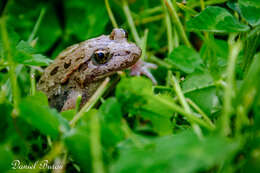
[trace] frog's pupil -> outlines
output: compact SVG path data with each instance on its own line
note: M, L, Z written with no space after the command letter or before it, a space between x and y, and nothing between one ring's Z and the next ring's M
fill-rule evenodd
M108 61L109 57L109 53L107 53L100 51L98 51L94 53L92 57L93 57L93 62L97 64L104 64Z
M97 55L100 60L104 59L104 53L100 52L98 53L97 54Z

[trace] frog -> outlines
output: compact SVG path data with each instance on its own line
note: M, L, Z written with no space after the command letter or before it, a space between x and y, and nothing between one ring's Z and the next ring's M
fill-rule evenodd
M134 64L138 61L142 54L142 50L135 43L128 41L128 34L123 28L116 28L108 35L102 35L70 46L61 52L55 59L44 71L37 84L37 89L43 92L47 95L49 104L51 107L55 108L59 111L64 111L76 108L77 97L81 96L81 100L80 107L82 107L96 91L100 84L104 81L106 77L135 65Z

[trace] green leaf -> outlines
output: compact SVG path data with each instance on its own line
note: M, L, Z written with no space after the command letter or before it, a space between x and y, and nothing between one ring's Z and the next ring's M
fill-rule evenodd
M187 29L191 31L199 31L218 32L222 33L237 32L241 32L248 31L249 27L246 25L239 23L240 22L225 9L220 7L209 6L203 11L199 14L187 22Z
M64 1L65 9L66 21L65 32L69 34L70 35L76 36L79 40L84 40L102 34L104 34L105 28L109 20L105 6L103 0L96 0L94 1L90 0L84 1L78 0L74 0L72 1ZM97 10L92 10L95 9Z
M73 159L80 165L80 169L82 169L84 173L85 172L90 172L92 169L91 161L92 159L90 147L90 127L89 120L90 116L96 116L97 112L96 110L92 110L89 112L85 113L85 117L84 122L87 118L88 120L88 121L81 124L75 128L71 129L71 131L67 132L64 137L64 141L66 146L71 154ZM94 115L91 114L96 114Z
M62 117L55 109L50 109L48 105L47 97L42 93L38 93L34 96L29 96L23 99L19 105L20 113L20 117L33 126L41 131L44 135L49 135L54 138L57 138L60 133L60 132L64 132L68 130L69 126L68 122L64 119Z
M135 77L131 78L123 78L117 86L116 91L116 97L123 106L122 105L123 112L129 112L133 114L137 113L138 109L147 102L146 101L144 97L144 95L145 93L150 94L152 94L152 82L149 80L145 78L141 77Z
M77 113L75 109L71 109L71 110L62 111L61 113L62 117L64 117L66 120L71 121L76 114Z
M214 64L219 71L219 67L220 68L226 67L228 56L228 50L229 50L227 41L222 40L214 39L214 42L212 39L210 43L209 44L211 45L209 45L206 43L204 43L200 50L200 55L202 56L200 57L210 58L206 56L211 56L215 55L216 60L213 62L216 62L216 64ZM207 49L213 53L207 54Z
M201 66L203 62L199 55L196 51L191 48L189 48L186 46L180 46L176 48L170 54L166 61L173 65L173 67L176 67L182 71L186 73L191 73L195 71L195 69L201 69Z
M53 60L49 59L46 57L40 54L35 54L31 55L23 52L18 52L15 56L14 60L18 63L26 65L41 66L48 66L52 61Z
M152 82L148 79L141 77L133 77L131 78L125 78L121 80L116 89L116 96L118 100L119 100L124 111L134 115L139 115L145 119L151 121L156 132L162 135L167 134L171 132L171 125L170 118L174 112L164 104L157 101L156 97L162 97L169 102L174 101L170 97L162 95L157 96L153 93L152 88Z
M8 172L6 171L10 170L12 161L13 161L13 157L14 158L12 153L9 149L8 150L6 146L2 145L0 145L0 157L1 155L0 164L0 172Z
M194 73L190 75L188 75L182 84L183 92L186 93L191 92L193 91L202 89L214 86L214 82L212 77L208 72L204 71L205 72L200 72Z
M28 65L43 66L47 66L53 61L40 54L35 54L36 52L36 50L29 45L29 43L22 40L23 41L20 41L16 47L18 51L16 53L14 60L19 63L22 64Z
M14 53L17 44L18 44L20 38L18 34L18 33L15 32L13 27L11 26L7 23L7 24L6 28L8 33L7 34L8 39L10 46L11 51L13 51ZM7 55L7 50L3 50L6 48L6 45L4 45L2 37L2 34L0 34L0 58L5 58L7 57L6 53Z
M238 12L240 15L241 13L240 9L238 3L238 2L232 0L227 2L227 6L234 11Z
M113 147L120 141L124 138L124 133L121 128L122 124L121 124L123 113L122 115L121 106L119 102L118 102L116 98L109 98L102 104L99 111L99 115L101 124L101 137L102 143L104 147Z
M159 137L151 141L143 147L137 149L135 146L124 148L119 153L119 157L117 161L113 164L111 168L111 172L116 173L122 172L127 173L135 172L138 173L163 173L168 172L181 173L204 172L215 166L225 163L226 160L232 158L235 151L238 149L239 145L234 142L230 142L223 138L218 136L210 136L206 137L202 140L199 140L195 134L189 132L185 132L174 136Z
M184 82L182 84L183 91L185 94L185 96L189 98L197 104L202 110L208 114L214 113L216 111L218 104L218 98L216 94L216 88L212 77L209 72L203 71L205 72L199 72L188 75Z
M260 24L260 1L258 0L240 0L238 1L239 7L241 11L242 16L247 20L250 25L255 26Z
M19 31L19 35L22 37L20 38L25 40L28 39L31 32L36 21L38 16L39 16L41 7L42 7L39 2L40 1L35 1L33 4L32 1L29 3L28 4L28 0L15 0L12 2L16 5L8 5L7 7L8 12L8 16L7 20L10 25L15 29L13 30Z
M0 143L4 142L4 140L6 140L9 136L11 126L12 122L11 115L12 109L12 105L10 104L5 103L1 103L0 106L1 117L0 128L1 133L0 134Z
M17 44L16 48L20 51L21 51L31 54L36 53L36 50L27 42L23 40L22 40Z
M91 169L91 158L90 145L90 141L89 132L84 130L85 129L78 128L77 129L73 129L71 132L66 135L65 139L65 143L69 151L72 155L76 162L77 163L80 165L84 172L89 172Z

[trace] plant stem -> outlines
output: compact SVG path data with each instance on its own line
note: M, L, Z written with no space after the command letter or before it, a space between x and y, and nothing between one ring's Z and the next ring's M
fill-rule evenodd
M185 45L189 47L192 47L191 43L190 43L186 34L183 26L178 16L177 11L175 7L176 6L176 2L174 1L175 4L173 5L170 0L164 0L164 1L170 12L170 13L172 16L173 23L176 25L177 30L178 30L181 37Z
M35 25L34 26L33 30L29 37L27 41L31 44L35 36L38 31L40 25L45 14L46 10L46 8L42 8L39 16L37 20Z
M109 0L105 0L105 5L110 19L114 28L118 28L118 25L116 21L112 11L109 4Z
M140 148L143 147L142 143L138 140L136 136L129 127L125 119L124 120L123 118L121 127L123 131L126 136L126 138L130 138L135 145Z
M12 91L14 107L12 115L13 117L14 118L19 115L19 110L18 106L20 99L20 92L18 86L17 80L15 72L16 66L15 62L13 61L13 57L11 49L11 47L8 36L8 31L7 33L5 19L3 16L2 18L0 18L1 36L3 44L3 47L6 53L8 63L10 80L11 82Z
M206 5L210 5L221 4L229 0L209 0L204 3ZM193 8L201 6L201 2L194 1L197 3L194 3L189 7Z
M226 70L227 76L226 82L227 84L224 90L223 113L222 111L221 124L222 126L221 131L222 129L222 134L226 136L227 135L229 134L231 130L230 127L230 116L232 113L233 112L232 108L232 98L234 97L235 77L235 66L237 57L242 47L241 41L239 39L238 41L234 43L235 36L231 36L228 43L229 43L229 54L228 65Z
M138 46L141 46L141 41L136 29L135 25L134 24L133 18L132 18L130 10L128 4L126 0L122 0L122 4L123 10L126 16L128 24L132 33L134 39Z
M39 16L34 27L32 32L29 37L27 41L31 46L33 46L35 45L32 45L33 39L34 39L37 32L42 21L44 14L45 16L46 8L42 8ZM31 95L35 95L36 88L35 75L35 69L31 68L30 69L30 77L31 91Z
M191 123L195 123L208 129L208 130L212 130L215 128L213 127L212 126L201 119L199 118L195 115L191 113L186 112L186 111L179 106L173 102L169 102L169 101L161 97L156 96L152 96L154 97L150 99L154 99L161 103L165 105L174 111L186 117Z
M204 0L200 0L201 10L202 12L205 8L205 4Z
M185 111L191 113L191 110L184 96L184 94L183 94L179 84L177 80L174 76L175 75L172 75L171 71L167 72L170 73L169 76L170 77L169 80L170 84L174 87L174 89L179 100Z
M31 68L30 69L30 77L31 91L30 89L31 95L35 95L36 89L35 73L35 69Z
M142 51L141 59L144 60L146 57L146 49L147 45L148 33L148 29L145 29L144 34L144 35L141 41L143 41L140 43L142 43L141 47Z
M183 107L185 111L185 112L189 113L193 113L192 112L187 102L186 101L185 97L182 91L178 81L177 80L174 76L175 75L172 75L171 71L167 72L169 73L169 81L172 86L173 84L173 87L178 98L178 99ZM194 131L201 140L203 136L200 128L197 124L191 121L192 122L190 122L192 127ZM187 120L190 121L189 119Z
M54 143L52 148L50 152L49 150L49 153L42 158L42 160L49 160L47 161L52 162L53 160L54 159L58 156L56 155L62 154L60 153L64 152L65 148L63 143L59 141L58 141Z
M79 119L84 116L84 114L90 110L97 102L101 97L108 87L108 82L109 84L110 79L108 76L102 83L97 90L91 97L87 102L82 108L74 117L70 122L70 126L73 128L76 124Z
M168 48L168 53L169 55L172 51L174 46L173 39L172 25L170 20L170 16L167 10L167 8L163 0L161 0L162 5L163 7L165 19L166 28L167 32Z
M149 8L145 10L141 13L141 16L150 16L154 14L154 13L158 13L162 12L162 7L160 6L156 6L158 7Z
M149 60L159 65L160 66L162 66L168 69L172 68L171 67L171 65L170 65L166 62L157 57L153 55L149 55L151 54L147 55L149 56Z
M93 111L93 113L91 112L90 130L90 146L92 158L92 169L93 173L103 173L104 171L103 161L102 156L102 147L100 141L101 143L100 130L100 124L99 120L98 111Z
M187 6L181 3L177 2L176 1L176 5L179 6L177 7L183 10L184 11L191 13L192 17L193 16L198 14L198 12Z
M216 127L215 126L212 121L211 121L203 110L195 103L190 99L188 98L185 100L187 100L187 104L188 102L191 106L192 107L203 117L205 121L206 121L210 124L211 124L212 127Z
M140 20L137 19L135 22L136 25L145 24L161 20L164 16L163 14L159 14L159 15L150 16L142 19Z

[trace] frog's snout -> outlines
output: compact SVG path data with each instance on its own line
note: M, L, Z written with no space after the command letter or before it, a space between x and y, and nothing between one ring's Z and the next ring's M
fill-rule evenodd
M141 57L142 53L141 47L140 49L136 44L132 43L131 44L131 51L129 52L132 52L132 56L133 55L138 59Z

